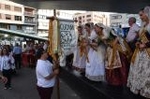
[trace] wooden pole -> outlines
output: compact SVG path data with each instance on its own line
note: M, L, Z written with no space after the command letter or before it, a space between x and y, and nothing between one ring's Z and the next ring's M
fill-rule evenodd
M57 99L60 99L60 86L59 75L56 76L56 81L57 93ZM56 68L59 68L59 57L58 53L55 54L56 64Z
M49 45L50 43L48 51L51 56L52 56L55 63L53 63L57 66L54 68L59 68L59 56L58 53L60 52L54 52L54 48L55 49L53 45L53 35L54 35L53 31L54 27L55 29L57 28L53 26L53 21L56 20L57 20L56 17L56 9L54 9L54 17L47 18L49 19ZM60 99L60 87L59 89L60 84L59 80L59 76L57 74L56 79L56 89L57 93L56 91L57 95L57 99ZM58 47L60 43L58 43L60 41L57 41L57 51L58 49ZM58 37L57 38L58 40Z
M60 85L59 76L57 74L56 78L56 82L57 90L57 99L60 99ZM55 53L55 59L57 60L55 60L57 63L57 68L59 68L59 57L58 53L59 52ZM56 9L54 9L54 16L56 19ZM58 41L57 42L58 44Z

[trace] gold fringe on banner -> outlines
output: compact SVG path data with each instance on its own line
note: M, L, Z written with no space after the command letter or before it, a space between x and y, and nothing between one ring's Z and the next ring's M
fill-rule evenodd
M50 19L49 22L49 27L48 38L49 42L48 51L49 54L52 55L52 40L53 32L53 28L52 19Z
M48 52L54 59L54 61L56 57L55 56L56 53L58 53L60 47L59 46L60 42L59 44L60 40L59 31L58 24L59 26L58 21L59 20L55 18L55 17L51 17L53 18L50 18L49 25L49 32L48 36L49 40L48 38L49 42L49 45Z

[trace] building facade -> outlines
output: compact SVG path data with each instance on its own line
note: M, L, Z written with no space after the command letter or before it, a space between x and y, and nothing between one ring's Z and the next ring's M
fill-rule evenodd
M108 13L100 12L94 12L88 11L90 12L83 13L79 13L74 15L74 19L76 23L76 25L83 25L87 23L95 23L93 24L98 23L103 23L105 25L109 25L109 17L108 19L109 15Z
M128 14L124 13L126 14L117 13L113 14L110 14L110 26L113 27L119 27L120 24L122 27L129 27L128 21L130 17L135 17L136 18L136 22L139 26L141 23L141 21L138 14Z
M24 22L22 23L24 23L23 27L23 31L26 33L34 34L37 35L37 10L35 8L27 6L24 6Z
M38 17L38 21L37 30L38 36L47 37L48 36L49 24L49 19L47 18L54 16L54 10L44 9L38 9L38 13L37 11ZM62 19L74 20L73 19L73 14L67 13L66 11L62 10L56 10L56 17Z
M31 7L29 7L16 3L13 2L8 0L0 0L1 1L0 4L0 28L11 29L9 30L19 31L25 33L32 34L36 34L37 21L36 20L36 9Z

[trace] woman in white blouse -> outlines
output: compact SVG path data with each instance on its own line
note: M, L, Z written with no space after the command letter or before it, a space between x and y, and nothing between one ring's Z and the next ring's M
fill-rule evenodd
M14 61L13 57L10 56L8 50L4 48L2 51L3 55L1 58L1 70L3 74L3 76L5 76L8 80L6 84L5 82L5 86L4 89L11 89L11 82L12 68L11 67L14 62Z
M2 75L0 75L0 80L5 83L7 82L7 78ZM2 49L0 49L0 63L1 65L2 55ZM0 68L1 68L1 67L0 66Z

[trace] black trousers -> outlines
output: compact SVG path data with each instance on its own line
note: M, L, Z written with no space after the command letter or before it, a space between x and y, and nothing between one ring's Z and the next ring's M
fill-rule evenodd
M15 65L16 69L20 69L21 67L21 54L15 54L14 57L15 61Z
M11 81L12 73L12 69L7 70L3 69L2 74L3 72L3 76L5 76L8 80L6 84L5 82L5 87L9 88L10 86L11 88Z
M37 86L37 89L41 99L51 99L51 96L53 91L53 87L45 88Z

